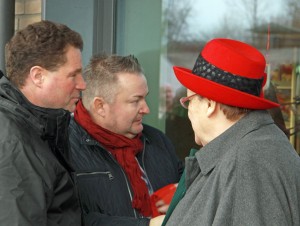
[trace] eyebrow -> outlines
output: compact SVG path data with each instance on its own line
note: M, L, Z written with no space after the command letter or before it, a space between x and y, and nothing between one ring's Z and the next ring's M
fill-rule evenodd
M70 75L75 74L82 73L82 68L79 68L75 70L67 74Z
M149 92L149 90L145 96L143 95L135 95L131 97L139 98L143 98L148 96Z

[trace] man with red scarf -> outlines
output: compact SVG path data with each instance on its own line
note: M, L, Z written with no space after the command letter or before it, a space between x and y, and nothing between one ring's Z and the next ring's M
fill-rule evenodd
M182 173L182 164L177 157L173 146L167 137L160 131L142 123L143 116L150 112L146 99L148 92L147 82L142 69L136 58L132 56L123 57L114 55L110 56L93 56L84 73L87 87L82 97L82 101L78 102L70 127L71 161L76 172L75 178L78 188L85 225L110 226L143 225L147 226L152 224L161 217L153 218L150 200L150 194L167 185L177 183ZM164 215L164 206L160 210Z

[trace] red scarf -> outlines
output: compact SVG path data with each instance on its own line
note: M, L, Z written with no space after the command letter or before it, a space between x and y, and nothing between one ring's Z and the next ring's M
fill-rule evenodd
M117 134L105 129L98 125L93 122L88 112L84 107L81 100L77 104L74 114L75 121L85 129L89 134L106 148L115 158L124 170L128 178L133 189L134 195L132 202L132 206L140 212L143 216L148 217L152 215L150 200L149 194L147 186L145 182L142 178L142 173L140 168L137 162L136 155L142 151L143 145L142 141L140 139L141 134L132 139L130 139L122 135Z

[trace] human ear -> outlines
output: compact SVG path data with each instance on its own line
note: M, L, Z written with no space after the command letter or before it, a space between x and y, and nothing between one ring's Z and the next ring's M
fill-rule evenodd
M93 108L95 112L99 115L103 117L105 116L105 111L106 113L104 106L105 102L103 98L101 97L94 97L93 102Z
M209 99L207 99L207 117L208 117L212 116L215 111L216 111L217 107L217 102Z
M45 69L39 66L34 66L30 69L29 76L30 78L33 84L34 84L38 87L42 87L42 85L44 81L45 73Z

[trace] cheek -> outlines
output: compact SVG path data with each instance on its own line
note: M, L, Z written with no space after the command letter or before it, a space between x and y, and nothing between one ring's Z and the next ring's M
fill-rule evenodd
M194 110L196 109L191 109L193 108L189 109L188 114L189 120L191 121L191 125L192 125L194 131L196 132L199 128L200 127L199 124L200 122L201 124L200 119L201 115L200 112L196 111Z
M56 86L56 89L63 89L63 92L69 92L74 89L75 89L75 84L73 80L71 79L63 79L61 80L56 82L51 85L55 88Z
M192 124L193 122L194 121L196 116L197 116L197 114L193 108L190 108L188 111L188 117Z
M64 83L61 83L61 86L63 90L63 92L68 93L72 92L75 88L75 84L73 82L69 81L65 81Z
M201 145L201 140L199 136L200 135L199 130L200 128L199 123L199 119L198 121L199 116L199 114L197 118L197 114L195 114L189 111L189 114L188 115L191 122L191 124L194 134L194 140L196 144Z
M59 96L64 94L65 93L70 92L70 86L68 86L65 82L61 81L53 81L53 82L48 84L47 87L47 91L48 89L49 93L55 96Z
M191 123L191 127L192 125L193 130L195 130L194 126L195 124L193 115L192 111L189 110L188 113L188 117Z
M126 113L127 112L125 112L121 110L115 111L117 110L113 111L112 111L108 118L106 119L111 122L112 125L119 128L120 127L124 127L124 125L128 124L128 122L130 119Z

